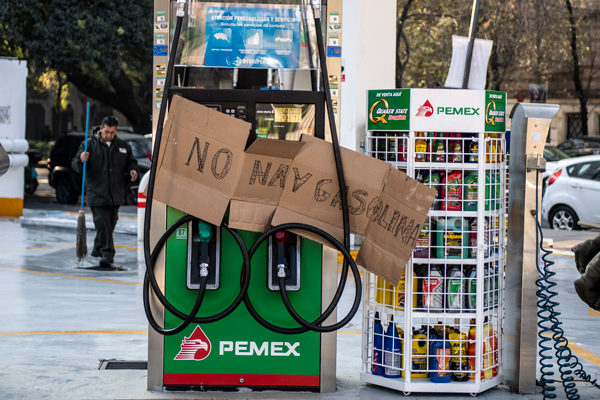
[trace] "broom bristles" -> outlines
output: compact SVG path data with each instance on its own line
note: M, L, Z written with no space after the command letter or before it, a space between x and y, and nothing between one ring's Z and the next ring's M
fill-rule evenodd
M85 213L84 209L80 209L79 212L77 222L77 230L76 249L78 261L81 261L87 254L86 224L85 217Z

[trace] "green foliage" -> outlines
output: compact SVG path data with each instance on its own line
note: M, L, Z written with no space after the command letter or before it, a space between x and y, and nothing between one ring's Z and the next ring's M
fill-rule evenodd
M28 60L39 71L54 70L64 73L69 81L87 95L119 110L139 129L149 130L149 116L151 112L152 42L152 18L153 2L149 0L123 1L105 0L9 0L0 3L0 23L3 33L0 43L0 54L19 56Z

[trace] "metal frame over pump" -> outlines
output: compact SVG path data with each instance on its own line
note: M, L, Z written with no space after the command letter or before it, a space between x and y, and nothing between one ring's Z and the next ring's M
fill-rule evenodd
M157 160L168 100L177 95L252 123L249 145L256 137L296 140L300 133L325 138L327 114L340 187L344 225L344 244L318 228L298 223L277 226L263 233L235 230L225 224L214 226L166 205L152 202L157 165L153 163L149 180L144 232L144 248L147 270L144 286L144 303L149 322L148 390L199 390L236 388L335 391L336 331L353 317L360 305L361 283L357 268L349 253L349 229L347 199L326 69L320 18L323 11L319 5L301 1L296 5L155 0L154 67L156 106L154 111L155 137L153 160ZM223 18L238 14L242 20L273 11L283 7L283 15L302 15L301 21L289 31L252 31L245 44L255 46L254 35L276 35L282 48L296 45L304 36L299 54L300 63L283 50L272 54L285 56L279 60L281 69L298 69L306 62L313 91L269 90L274 70L266 68L266 91L251 86L254 79L262 80L251 70L236 69L246 63L244 55L209 62L206 55L211 44L207 41L194 48L202 35L224 40L236 36L236 28L217 32L202 19L208 11ZM349 269L353 272L356 289L355 300L349 314L335 323L336 306L341 297ZM345 256L340 283L337 287L337 255L335 251L318 243L294 234L290 231L306 231L320 236ZM261 115L276 116L278 112L295 117L299 131L288 131L284 119L277 130L265 122ZM198 78L211 73L220 80L214 89L201 87ZM204 66L189 57L197 49L204 49ZM249 59L261 67L264 60ZM188 63L175 63L188 56ZM320 69L315 68L317 59L321 61ZM186 41L180 49L180 36ZM316 45L309 40L315 34ZM319 58L310 51L318 50ZM244 74L251 75L244 83Z

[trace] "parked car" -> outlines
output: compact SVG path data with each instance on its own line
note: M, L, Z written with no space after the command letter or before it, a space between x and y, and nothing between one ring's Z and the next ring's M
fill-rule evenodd
M568 154L569 156L574 157L596 154L600 154L600 137L596 136L585 136L583 137L573 138L566 141L558 145L558 148Z
M71 167L71 161L76 154L79 147L85 136L81 133L70 133L59 138L53 147L47 164L49 171L49 183L55 190L56 198L59 203L68 204L75 204L79 198L81 191L81 182L82 178L81 174L77 174ZM137 201L137 190L140 179L150 168L151 164L151 154L152 148L151 140L140 135L119 131L117 136L130 145L133 155L137 160L140 173L136 182L130 182L126 180L127 183L125 204L135 204Z
M559 230L577 230L582 228L578 225L579 220L600 225L600 208L597 203L600 198L600 155L590 155L592 156L576 157L561 161L559 166L548 179L542 203L542 217L547 220L551 228Z
M542 175L542 187L545 192L545 190L547 180L563 161L569 159L570 156L555 146L551 145L546 145L544 149L544 158L546 161L546 168Z

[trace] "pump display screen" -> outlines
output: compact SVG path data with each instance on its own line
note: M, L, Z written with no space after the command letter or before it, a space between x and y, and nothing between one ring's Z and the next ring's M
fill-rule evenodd
M261 138L292 140L299 140L302 134L314 135L315 125L315 104L290 104L256 103L256 137Z

